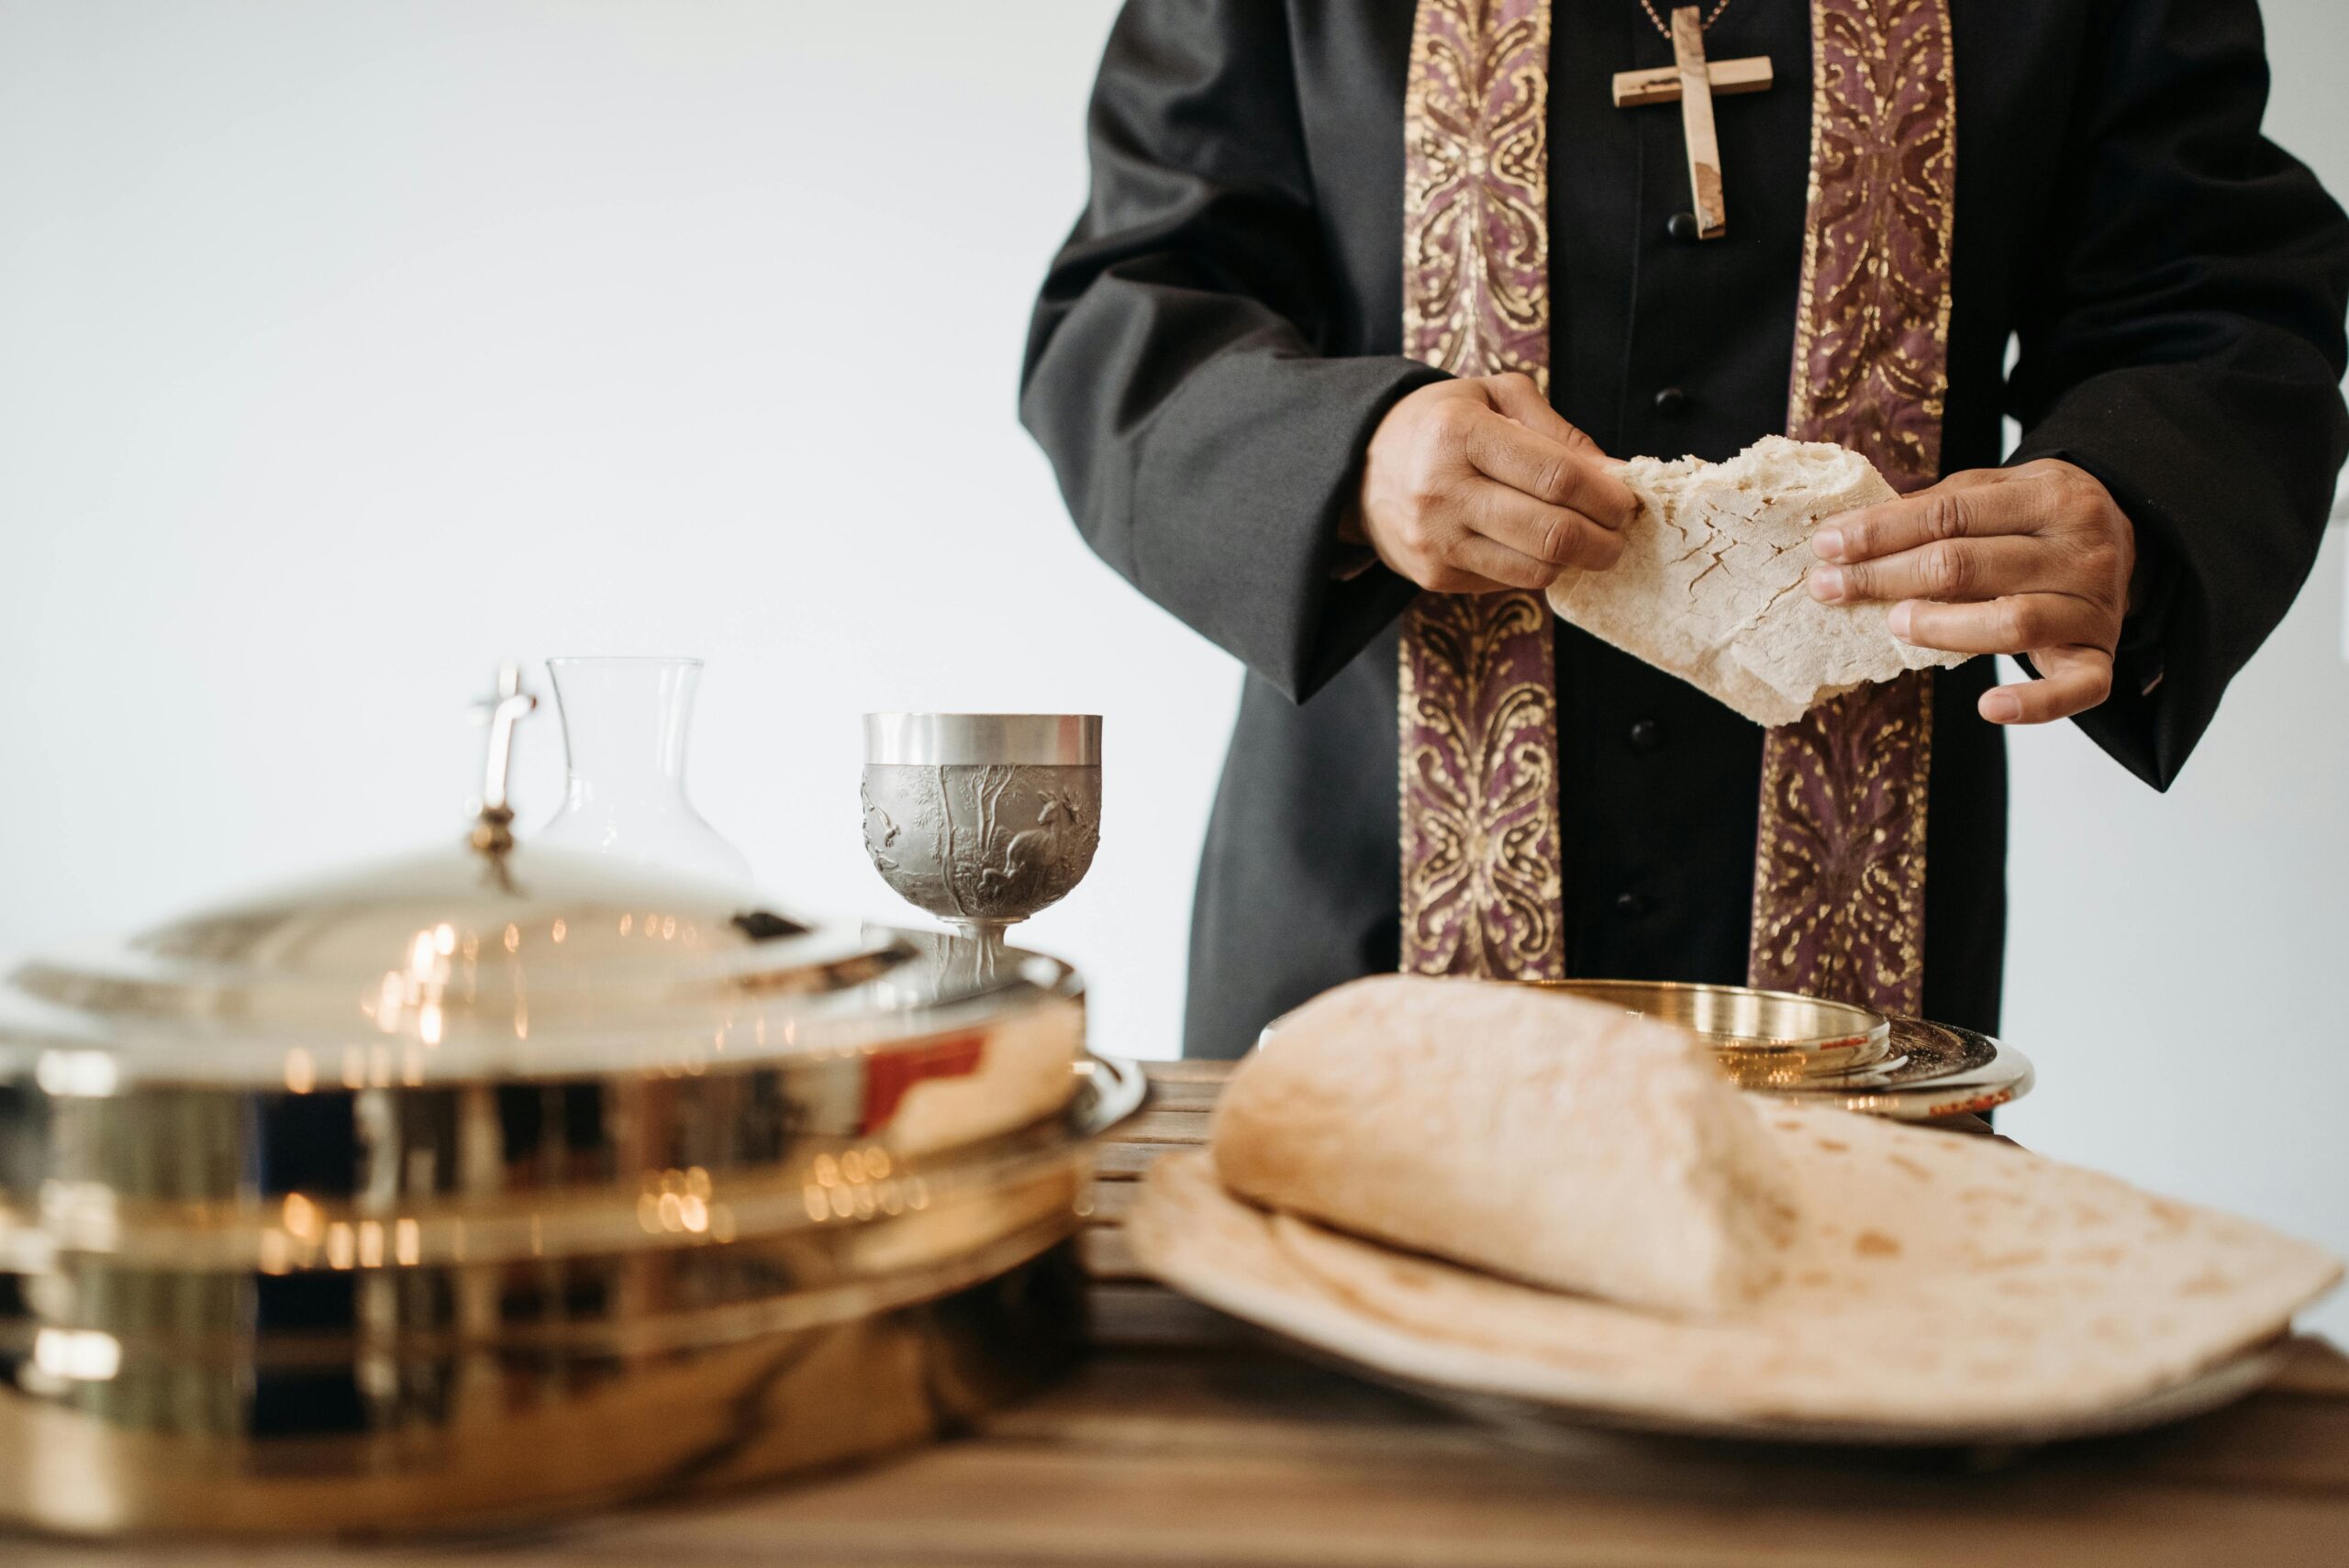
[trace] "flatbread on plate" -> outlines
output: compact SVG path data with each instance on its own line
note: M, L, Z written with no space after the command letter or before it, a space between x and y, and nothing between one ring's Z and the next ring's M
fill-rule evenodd
M1664 1419L1885 1427L1964 1435L2083 1418L2154 1396L2285 1331L2293 1314L2340 1279L2341 1264L2323 1251L2241 1218L2151 1195L2115 1178L2043 1159L1990 1139L1912 1129L1832 1109L1771 1103L1760 1114L1798 1185L1804 1220L1780 1283L1738 1316L1709 1319L1665 1316L1519 1284L1252 1207L1225 1191L1207 1154L1171 1155L1153 1167L1128 1229L1137 1257L1165 1283L1216 1307L1394 1375L1450 1387Z

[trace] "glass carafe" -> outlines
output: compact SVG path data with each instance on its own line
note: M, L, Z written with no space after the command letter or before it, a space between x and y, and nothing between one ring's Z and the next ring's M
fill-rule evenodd
M530 839L533 846L589 853L751 892L753 878L747 860L696 811L685 791L685 750L702 662L685 658L569 657L548 660L566 750L566 792L562 808Z

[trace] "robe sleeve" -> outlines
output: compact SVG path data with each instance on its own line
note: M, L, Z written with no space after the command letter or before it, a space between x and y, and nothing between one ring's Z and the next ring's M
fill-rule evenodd
M2349 309L2349 223L2309 171L2260 135L2268 80L2255 0L2112 0L2093 14L2041 272L2026 282L2008 406L2026 430L2012 462L2059 456L2096 474L2131 517L2146 560L2145 591L2124 635L2112 698L2077 721L2108 752L2156 788L2167 788L2212 717L2225 687L2283 617L2315 561L2349 435L2342 397L2344 309Z
M1130 0L1111 34L1088 117L1092 197L1046 280L1032 322L1022 377L1021 418L1050 458L1076 523L1094 550L1143 593L1297 701L1331 677L1411 600L1413 586L1383 569L1348 573L1336 530L1371 432L1395 401L1441 374L1402 357L1334 355L1330 317L1333 295L1302 139L1284 7L1260 0Z

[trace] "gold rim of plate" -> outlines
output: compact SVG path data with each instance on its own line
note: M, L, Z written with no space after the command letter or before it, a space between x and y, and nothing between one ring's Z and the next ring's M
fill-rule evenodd
M1592 979L1517 983L1608 1003L1692 1030L1707 1040L1724 1073L1745 1091L1831 1104L1849 1111L1915 1121L1987 1111L2021 1097L2035 1083L2035 1069L2021 1051L1977 1031L1793 994L1699 983ZM1277 1018L1262 1033L1259 1046L1276 1039L1286 1020Z
M1724 1072L1747 1091L1832 1103L1846 1110L1913 1121L1986 1111L2021 1097L2034 1084L2035 1071L2022 1053L1987 1034L1922 1019L1881 1015L1859 1006L1787 993L1698 983L1573 979L1526 984L1602 1001L1692 1030L1708 1040Z
M1555 990L1606 1003L1684 1028L1705 1037L1717 1051L1776 1063L1798 1062L1805 1077L1838 1073L1879 1062L1890 1054L1890 1019L1868 1008L1790 993L1707 984L1638 980L1570 979L1528 982L1540 989Z

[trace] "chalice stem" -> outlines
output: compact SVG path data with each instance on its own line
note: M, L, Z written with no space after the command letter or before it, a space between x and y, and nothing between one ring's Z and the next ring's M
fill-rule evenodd
M970 964L969 979L975 983L991 983L1000 978L1005 968L1008 928L1016 921L1008 919L952 918L947 921L949 927L970 940L966 951Z

